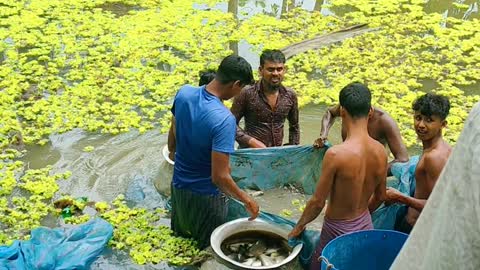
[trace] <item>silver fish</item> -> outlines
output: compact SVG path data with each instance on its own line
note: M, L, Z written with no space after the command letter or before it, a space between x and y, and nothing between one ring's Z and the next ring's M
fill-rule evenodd
M253 262L251 266L257 267L262 266L262 262L258 260L257 260Z
M248 253L247 254L248 256L257 257L262 254L267 250L267 247L264 241L258 240L248 249Z
M283 262L286 258L283 256L279 256L274 258L275 263L279 263Z
M255 259L254 258L250 258L248 259L241 264L248 266L252 266L253 262L254 264Z
M262 264L262 266L270 266L274 264L275 263L271 258L264 254L261 254L259 257L260 260Z

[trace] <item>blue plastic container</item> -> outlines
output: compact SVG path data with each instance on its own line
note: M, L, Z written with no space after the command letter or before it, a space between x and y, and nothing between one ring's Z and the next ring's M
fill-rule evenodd
M322 252L323 260L321 264L321 270L388 270L408 237L407 234L395 231L387 230L367 230L346 234L336 238L326 245ZM328 264L330 264L330 268L327 268Z

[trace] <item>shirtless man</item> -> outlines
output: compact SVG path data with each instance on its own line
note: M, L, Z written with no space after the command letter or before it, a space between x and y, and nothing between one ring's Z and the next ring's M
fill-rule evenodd
M403 194L395 189L387 189L387 201L391 203L400 203L408 206L408 211L406 216L399 222L397 222L396 229L403 232L409 233L416 222L430 195L451 152L451 148L447 142L442 138L442 130L447 124L446 118L449 112L450 106L449 100L444 96L428 93L417 99L413 104L414 116L414 127L417 134L423 145L423 151L415 171L416 188L413 198Z
M289 238L298 237L304 230L307 224L314 220L321 212L325 205L325 201L329 196L329 202L327 207L319 245L312 256L311 269L320 269L318 258L327 243L337 237L346 233L363 230L374 229L369 211L370 205L378 205L385 197L386 190L387 156L382 145L369 136L367 125L369 112L373 110L371 106L371 94L367 87L360 83L351 83L342 89L340 93L340 115L342 119L342 126L346 133L346 138L344 142L330 148L326 151L322 166L322 173L316 187L315 192L307 204L301 217L289 235Z
M389 114L379 108L373 107L373 111L369 114L368 128L368 132L371 137L384 145L388 144L389 148L395 158L389 163L388 170L388 175L391 176L390 168L390 164L397 162L404 162L408 161L408 155L406 147L403 142L399 129L396 123ZM322 125L320 135L320 137L314 141L314 147L320 148L323 147L327 139L329 131L333 124L336 117L340 116L340 104L332 107L328 108L322 119ZM342 126L342 139L345 140L346 136L346 131L344 126Z

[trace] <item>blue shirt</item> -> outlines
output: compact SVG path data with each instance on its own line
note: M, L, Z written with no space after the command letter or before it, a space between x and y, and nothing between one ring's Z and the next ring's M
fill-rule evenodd
M205 86L200 87L196 87L189 85L184 85L178 92L173 103L172 112L175 117L176 123L176 146L175 161L173 177L173 185L175 188L188 189L194 192L202 194L218 194L220 190L212 183L211 172L211 151L233 154L236 130L236 123L235 118L231 113L229 109L225 107L219 98L206 91Z

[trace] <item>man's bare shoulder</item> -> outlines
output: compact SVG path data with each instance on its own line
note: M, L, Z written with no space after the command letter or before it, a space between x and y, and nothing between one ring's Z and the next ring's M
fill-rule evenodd
M385 149L385 146L383 144L376 140L372 138L369 138L369 140L368 144L370 149L376 153L381 154L385 154L386 157Z
M422 164L425 169L425 170L434 169L439 169L443 168L447 161L451 152L451 147L445 142L438 147L429 151L423 153L421 159Z
M330 161L331 162L335 162L339 164L344 163L350 161L353 157L358 155L353 147L349 144L344 142L344 143L330 147L325 154L324 159L326 159Z
M385 129L389 129L394 128L398 129L395 120L385 111L381 109L375 107L375 114L374 114L376 118L381 124L381 126Z
M347 155L347 148L342 144L338 144L340 145L335 145L331 147L325 152L324 159L331 160L329 161L337 160L340 158L341 158L346 155Z

